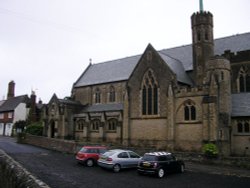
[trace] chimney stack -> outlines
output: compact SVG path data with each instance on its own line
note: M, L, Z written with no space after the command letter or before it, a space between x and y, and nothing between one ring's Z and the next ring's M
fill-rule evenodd
M15 97L15 83L13 80L9 82L8 88L7 99Z

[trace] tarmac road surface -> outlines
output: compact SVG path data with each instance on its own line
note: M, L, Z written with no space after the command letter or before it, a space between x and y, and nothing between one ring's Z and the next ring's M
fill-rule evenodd
M200 187L205 188L216 187L248 188L250 184L250 171L242 169L230 167L222 167L190 163L186 163L186 171L181 174L170 174L161 179L150 176L139 176L135 169L121 171L120 173L114 173L111 171L103 170L97 166L93 167L87 167L78 164L75 160L74 155L61 153L23 144L18 144L14 138L0 136L0 149L4 150L8 154L21 164L29 171L52 188L76 188L80 187L89 188L100 188L98 187L107 188L113 187L126 188L148 188L155 187L153 188L162 187Z

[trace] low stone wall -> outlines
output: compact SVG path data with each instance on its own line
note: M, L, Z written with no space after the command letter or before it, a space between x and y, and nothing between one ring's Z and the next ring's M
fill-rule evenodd
M17 162L13 160L10 156L7 155L4 151L0 150L0 188L28 188L26 187L33 188L49 188L49 186L35 177L24 168Z
M28 144L37 146L52 150L68 153L75 153L76 149L76 145L75 141L71 141L59 139L51 138L40 136L36 136L28 134L26 134L24 139L22 139L21 143L26 143Z
M60 139L50 138L38 136L31 135L27 134L24 139L22 137L21 142L41 147L52 150L69 153L76 153L82 146L87 145L104 145L108 146L109 149L118 149L116 148L125 149L129 149L134 151L141 155L142 155L147 152L155 151L157 149L150 147L152 148L146 147L126 147L126 146L101 143L79 142L71 141ZM214 159L208 159L204 158L202 154L197 152L198 153L192 152L180 152L174 151L175 155L180 159L186 161L217 165L236 166L245 168L250 169L250 158L248 157L221 157Z

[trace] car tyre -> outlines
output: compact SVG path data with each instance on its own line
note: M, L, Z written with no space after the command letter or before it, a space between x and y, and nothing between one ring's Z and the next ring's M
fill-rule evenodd
M115 164L113 167L113 171L117 173L118 172L120 172L121 168L122 167L118 164Z
M159 178L163 178L165 174L165 173L164 169L160 168L157 172L157 177Z
M86 164L88 167L92 167L94 165L94 161L92 159L88 159L86 162Z

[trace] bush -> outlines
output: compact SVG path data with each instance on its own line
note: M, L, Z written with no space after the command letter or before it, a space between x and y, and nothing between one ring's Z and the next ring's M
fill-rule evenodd
M25 132L33 135L42 136L43 134L43 125L42 127L41 123L34 123L32 124L27 126L27 130L26 128Z
M212 143L208 143L204 145L203 144L202 151L205 157L210 158L217 158L218 156L218 149L216 145Z

